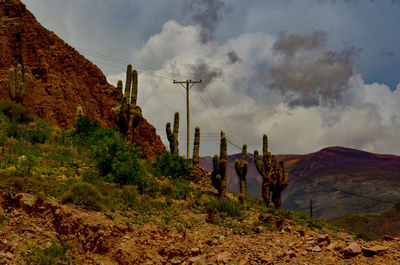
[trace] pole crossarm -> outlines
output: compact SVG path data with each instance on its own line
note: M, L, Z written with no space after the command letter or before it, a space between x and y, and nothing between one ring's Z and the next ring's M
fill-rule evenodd
M195 85L197 83L202 83L202 80L198 80L198 81L191 80L179 81L173 80L173 83L176 84L181 84L186 90L186 99L187 117L187 160L189 164L190 154L189 144L190 140L190 125L189 98L189 89ZM186 87L183 85L186 84Z

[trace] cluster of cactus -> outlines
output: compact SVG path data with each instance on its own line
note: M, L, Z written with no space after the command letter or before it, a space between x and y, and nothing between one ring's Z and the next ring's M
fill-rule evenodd
M211 175L212 181L213 186L217 189L219 197L223 197L225 195L227 186L227 140L223 133L221 131L220 148L220 155L215 154L213 158L213 171Z
M283 162L280 162L278 169L276 163L276 159L268 150L268 138L265 133L263 136L263 157L262 161L260 160L259 153L256 149L254 152L254 158L257 170L263 179L262 188L262 197L268 206L270 202L271 194L272 191L272 201L278 210L281 206L281 192L286 188L287 184L287 175L284 170Z
M178 141L179 123L179 113L177 112L175 112L174 117L174 126L172 132L171 129L171 124L169 121L166 125L166 130L167 138L170 144L170 152L173 154L178 154L179 156L179 151L178 147L179 143Z
M11 98L11 99L16 101L17 103L22 102L24 96L28 87L29 76L28 72L23 75L22 74L22 68L21 64L18 64L17 69L17 75L15 80L15 70L14 68L10 68L9 73L9 87Z
M241 159L239 160L235 160L235 168L236 172L239 177L240 183L240 192L239 199L242 203L243 202L246 195L246 178L248 166L248 162L246 161L247 155L247 145L243 145Z
M193 155L192 164L194 165L198 165L199 163L199 157L200 139L200 128L197 126L195 129L194 143L193 150Z
M116 97L117 102L116 107L112 109L114 113L119 127L121 132L125 134L129 131L135 128L141 115L140 109L136 107L138 88L138 75L136 70L132 70L132 65L129 64L127 67L126 76L126 81L124 91L122 80L119 80L117 84Z

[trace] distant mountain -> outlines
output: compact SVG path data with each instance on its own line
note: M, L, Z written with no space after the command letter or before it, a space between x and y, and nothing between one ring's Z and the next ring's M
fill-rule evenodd
M397 202L400 202L400 156L375 154L358 150L341 147L328 147L314 153L303 155L276 155L277 159L285 162L285 166L289 174L287 189L282 193L283 209L300 210L309 213L309 199L313 200L313 215L331 220L344 216L357 213L368 213L381 212L388 209ZM249 168L247 178L248 185L247 190L249 197L256 198L260 196L262 179L255 167L253 155L248 155ZM238 180L234 167L234 160L239 158L240 154L228 156L228 188L236 193L239 189ZM200 165L207 169L212 171L212 157L206 157L200 159Z
M357 214L344 217L331 222L335 225L343 228L349 231L366 235L372 239L379 239L385 235L396 236L400 236L400 202L395 205L387 211L381 213L365 214Z

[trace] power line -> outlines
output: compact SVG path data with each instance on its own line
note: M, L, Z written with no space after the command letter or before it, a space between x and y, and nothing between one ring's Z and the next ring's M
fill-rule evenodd
M378 202L387 203L392 203L391 201L383 200L366 196L361 194L355 193L350 191L346 191L341 189L329 186L328 185L317 182L309 178L292 173L288 173L292 176L300 178L308 181L321 186L328 189L328 190L341 192L348 195L355 196L371 200Z
M131 64L140 69L145 70L140 74L151 74L152 77L155 77L170 80L171 78L164 75L173 76L178 76L187 78L189 76L173 72L168 72L159 70L154 67L142 64L133 63L126 60L110 56L94 51L78 47L76 49L83 53L97 58L94 61L116 69L120 69L120 67L110 63L121 65ZM206 92L211 101L223 122L229 131L236 138L231 129L229 125L223 117L216 104L207 90ZM217 128L221 131L217 121L207 105L204 100L200 92L196 91L200 97L201 101L204 105L217 126ZM205 123L202 120L194 107L192 106L196 119L201 123L203 127L210 131L207 126L204 126ZM240 150L242 149L232 141L227 139L228 143Z
M233 137L237 140L239 138L235 137L235 136L229 125L223 117L217 106L211 96L207 89L204 89L206 92L211 101L218 113L224 123L227 126L227 130L228 128L229 132L231 132Z
M78 47L75 47L76 49L81 51L81 52L90 54L93 56L102 57L108 60L111 60L116 63L124 65L129 64L130 64L134 65L139 68L145 69L148 71L155 71L161 73L178 77L191 78L187 75L173 72L169 72L163 71L151 66L142 64L134 63L130 62L126 60L110 56L94 51Z

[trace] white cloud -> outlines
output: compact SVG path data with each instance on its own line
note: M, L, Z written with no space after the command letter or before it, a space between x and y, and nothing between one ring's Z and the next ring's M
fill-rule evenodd
M285 103L279 91L264 86L264 82L260 81L260 69L267 69L276 62L273 52L274 37L263 33L244 34L221 45L214 42L203 44L198 42L199 27L191 26L183 26L172 20L164 24L161 32L152 36L140 49L133 51L134 56L141 64L162 66L160 72L144 72L139 69L139 87L138 104L142 107L144 115L157 129L165 144L169 146L165 136L165 123L173 121L174 111L180 112L180 155L186 154L186 121L185 90L179 85L171 83L173 79L186 79L193 75L191 66L201 63L206 64L209 69L218 69L222 74L211 80L207 88L197 85L192 88L190 93L191 109L191 137L197 124L201 127L201 155L212 155L219 152L219 130L224 130L229 138L238 145L247 144L249 152L262 147L262 134L267 133L270 139L270 148L273 153L306 153L315 151L326 146L337 145L356 148L375 152L400 154L400 130L398 114L400 110L399 83L398 90L390 91L388 86L381 84L365 84L360 75L354 74L350 79L346 89L343 94L343 103L334 107L315 106L311 107L290 107ZM125 79L125 73L107 77L112 84L116 84L117 79ZM233 63L229 61L228 53L232 51L237 54L238 60ZM229 153L237 153L240 151L229 144ZM173 76L171 72L180 74Z

